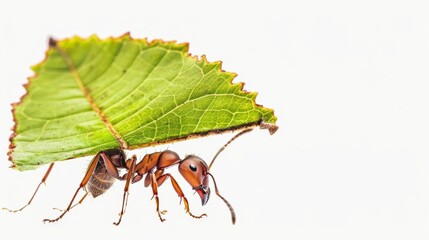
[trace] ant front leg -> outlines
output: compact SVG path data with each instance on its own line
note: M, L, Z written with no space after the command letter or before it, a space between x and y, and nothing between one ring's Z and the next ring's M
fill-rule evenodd
M179 196L182 201L182 198L185 206L185 212L189 214L191 217L200 219L200 218L208 216L205 213L198 216L194 215L190 212L189 204L187 199L184 194L176 180L175 180L171 174L168 173L163 175L158 178L157 179L158 182L163 182L168 178L170 178L172 185L174 189Z

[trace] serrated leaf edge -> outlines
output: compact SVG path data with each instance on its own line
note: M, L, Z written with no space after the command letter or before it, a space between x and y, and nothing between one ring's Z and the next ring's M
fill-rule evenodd
M154 39L148 42L147 38L133 38L129 32L127 32L117 37L109 37L101 40L95 33L86 38L75 35L71 37L58 40L49 39L49 47L45 52L45 56L43 60L37 64L34 65L30 68L34 71L34 75L27 78L27 83L22 84L26 92L20 97L19 101L11 104L12 109L11 110L13 117L13 121L14 123L11 129L12 132L9 138L9 149L7 153L8 160L12 162L11 168L16 168L12 154L16 146L13 141L16 136L17 124L16 113L15 111L17 106L24 101L28 94L28 89L33 79L37 78L39 74L36 72L36 68L46 62L49 56L49 51L51 51L53 46L60 42L76 38L80 40L86 40L92 38L98 41L109 40L120 41L118 40L128 39L132 41L143 41L149 46L154 46L158 44L175 44L179 47L183 47L183 52L191 59L197 62L201 62L204 64L219 64L218 71L230 74L229 84L234 85L240 85L240 91L245 94L252 94L252 102L258 107L272 111L274 117L274 109L266 108L261 105L256 103L257 92L249 92L243 89L245 84L244 82L233 83L233 81L238 74L233 72L226 72L222 67L222 61L217 61L209 62L205 54L199 56L189 53L189 43L186 42L182 43L177 43L177 41L167 41L160 39ZM228 128L195 133L182 137L138 145L125 147L129 150L161 144L171 143L201 137L229 132L251 128L260 127L260 129L267 129L272 136L278 129L278 126L272 123L265 123L261 118L259 121L232 127ZM89 154L87 155L73 157L75 158L88 156L93 154Z

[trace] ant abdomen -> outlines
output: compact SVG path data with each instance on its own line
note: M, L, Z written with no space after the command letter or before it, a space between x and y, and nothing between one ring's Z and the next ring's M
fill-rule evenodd
M99 161L96 167L87 184L86 189L94 198L104 193L112 186L116 179L110 175L107 171L106 167L104 165L103 160Z
M116 179L116 178L109 173L106 168L103 158L99 156L97 164L86 186L86 190L95 198L100 195L106 192L112 186ZM103 152L112 160L112 162L117 168L121 168L125 167L125 155L123 151L118 149L111 149Z

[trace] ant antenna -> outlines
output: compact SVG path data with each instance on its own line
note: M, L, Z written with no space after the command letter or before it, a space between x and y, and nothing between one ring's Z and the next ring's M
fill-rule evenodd
M218 156L229 144L242 135L254 129L250 128L248 129L246 129L240 132L230 139L225 145L221 147L215 155L208 167L208 171L209 171L215 160ZM222 196L221 198L223 199Z
M231 204L219 193L217 185L215 180L213 176L209 171L215 160L218 156L229 144L242 135L254 129L251 128L247 128L249 129L245 129L234 136L225 144L219 149L210 163L208 167L207 174L212 178L215 188L216 195L222 199L229 209L231 214L232 222L234 225L236 221L236 217L235 212Z
M222 196L220 194L218 190L216 182L212 174L208 173L209 177L210 175L212 179L215 187L215 191L218 196L223 200L229 209L231 213L232 221L232 222L234 225L236 221L236 217L235 212L233 208L229 202Z

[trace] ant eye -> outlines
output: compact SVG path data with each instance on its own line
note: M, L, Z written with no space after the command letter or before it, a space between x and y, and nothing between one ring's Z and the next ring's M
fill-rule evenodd
M193 164L191 164L193 163L189 164L189 167L191 171L196 172L197 171L197 167Z

